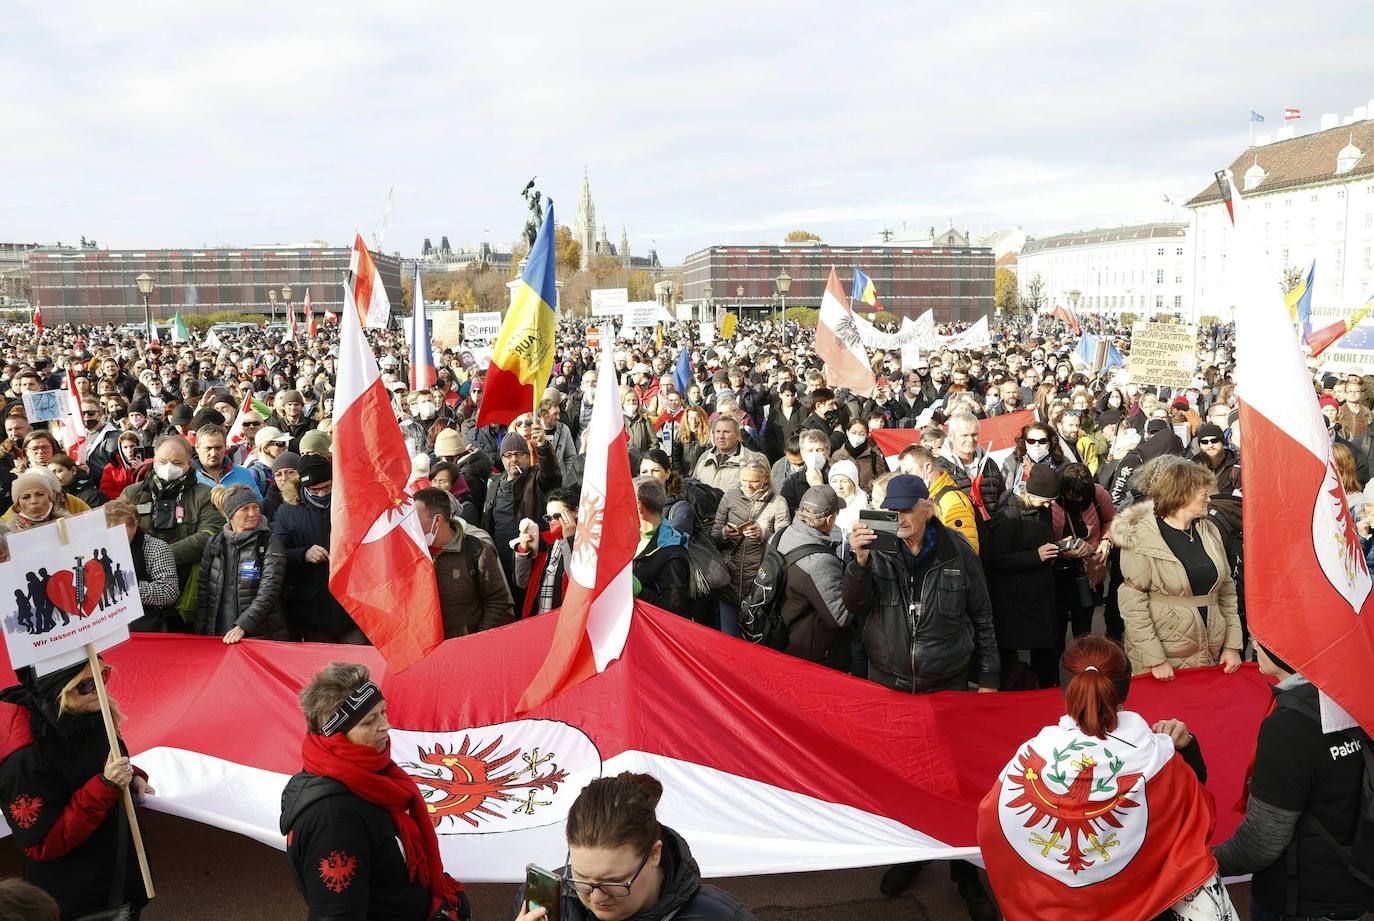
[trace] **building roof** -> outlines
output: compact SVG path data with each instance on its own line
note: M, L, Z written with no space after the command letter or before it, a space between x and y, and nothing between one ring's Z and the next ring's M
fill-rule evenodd
M1374 144L1374 121L1366 120L1244 150L1230 165L1230 169L1243 190L1242 176L1256 163L1265 171L1264 179L1249 191L1255 195L1328 182L1339 178L1343 180L1374 177L1374 156L1368 155ZM1352 143L1366 154L1347 173L1337 174L1337 159L1341 150ZM1185 204L1190 208L1221 201L1215 181L1209 181L1201 191Z
M1044 250L1127 241L1184 237L1188 225L1184 223L1149 223L1145 224L1077 231L1027 241L1021 252L1022 257Z

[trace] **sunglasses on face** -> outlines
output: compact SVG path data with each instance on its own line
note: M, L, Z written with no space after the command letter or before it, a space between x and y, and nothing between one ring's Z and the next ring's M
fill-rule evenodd
M1049 443L1049 439L1046 437L1032 438L1034 437L1025 437L1025 443L1029 445L1045 445Z
M1209 437L1207 438L1199 439L1199 445L1218 445L1222 443L1222 439L1214 437Z
M75 686L75 690L79 695L86 696L96 692L96 683L94 678L88 678L78 682ZM111 666L106 665L102 667L101 672L102 681L107 681L111 671Z
M250 421L246 421L242 424L244 428L257 428L262 426L263 422Z

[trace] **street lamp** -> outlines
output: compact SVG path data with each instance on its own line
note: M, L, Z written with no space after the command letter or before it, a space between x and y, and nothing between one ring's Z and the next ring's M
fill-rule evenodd
M143 299L145 318L145 334L151 337L152 331L152 324L149 298L154 286L154 278L146 272L137 276L135 281Z
M789 291L792 280L784 268L775 279L775 284L781 300L782 326L782 344L784 348L787 346L787 329L785 311L786 310L785 303L786 296Z
M271 305L271 321L275 324L275 308L278 296L277 290L268 288L267 295Z
M290 310L290 304L292 293L292 289L290 285L284 285L281 290L281 297L288 305L288 310Z

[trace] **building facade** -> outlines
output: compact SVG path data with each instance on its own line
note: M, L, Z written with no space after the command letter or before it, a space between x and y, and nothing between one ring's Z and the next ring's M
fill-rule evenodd
M402 271L409 271L412 263L418 261L423 274L460 271L475 266L491 267L503 272L508 272L511 266L513 246L502 247L491 243L466 244L456 249L451 248L447 236L443 236L438 247L433 246L429 237L424 239L419 260L403 259Z
M0 242L0 306L28 306L29 254L40 246L35 243L16 243Z
M1362 107L1340 125L1334 115L1323 116L1323 129L1300 137L1287 128L1271 144L1267 136L1256 137L1256 145L1237 156L1230 168L1242 193L1248 199L1275 276L1291 269L1305 275L1315 259L1315 282L1312 298L1313 325L1322 325L1315 317L1344 318L1374 293L1374 121L1369 108ZM1226 262L1232 225L1215 183L1210 183L1186 204L1192 213L1192 233L1196 240L1195 297L1200 314L1231 319L1237 306L1231 301Z
M166 320L178 312L185 316L226 311L269 316L274 310L267 291L291 287L291 300L299 304L309 292L314 310L342 310L342 286L349 265L350 247L264 247L216 249L102 250L53 247L29 252L29 278L33 305L42 308L45 324L121 324L143 320L143 302L134 279L144 272L154 277L154 287L149 300L154 319ZM401 306L400 263L395 256L372 253L394 309ZM278 298L277 315L284 316L284 302Z
M1153 223L1073 232L1027 241L1021 249L1016 264L1019 294L1023 304L1032 303L1038 286L1042 309L1060 306L1087 313L1132 313L1142 316L1177 313L1190 317L1192 310L1192 255L1187 223Z
M955 229L922 242L880 243L844 247L813 241L775 245L715 246L690 254L683 263L684 299L699 303L705 300L708 285L715 304L739 308L747 314L768 312L775 304L777 276L785 269L791 280L786 306L819 307L832 267L837 272L845 292L849 293L855 266L871 277L877 290L879 307L900 316L917 317L932 308L937 323L972 322L992 312L994 284L994 257L990 248L973 246Z

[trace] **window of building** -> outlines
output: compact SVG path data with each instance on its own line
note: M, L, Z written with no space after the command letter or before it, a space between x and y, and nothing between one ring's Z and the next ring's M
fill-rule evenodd
M1310 197L1310 203L1317 203L1318 199L1318 195L1313 193Z
M1155 279L1156 283L1164 283L1164 269L1156 269Z
M1337 199L1343 199L1346 197L1346 193L1344 189L1338 189L1336 195Z
M1163 295L1157 295L1155 298L1155 309L1162 309L1164 301Z
M1180 256L1180 257L1184 255L1184 247L1176 247L1176 256Z
M1374 213L1366 213L1364 220L1364 224L1365 230L1374 230Z
M1175 274L1175 284L1183 284L1183 278L1182 274Z
M1281 250L1281 262L1286 266L1289 262L1290 254L1290 250L1286 248Z
M1173 305L1176 310L1182 308L1182 300L1183 300L1181 295L1176 295L1173 300Z

